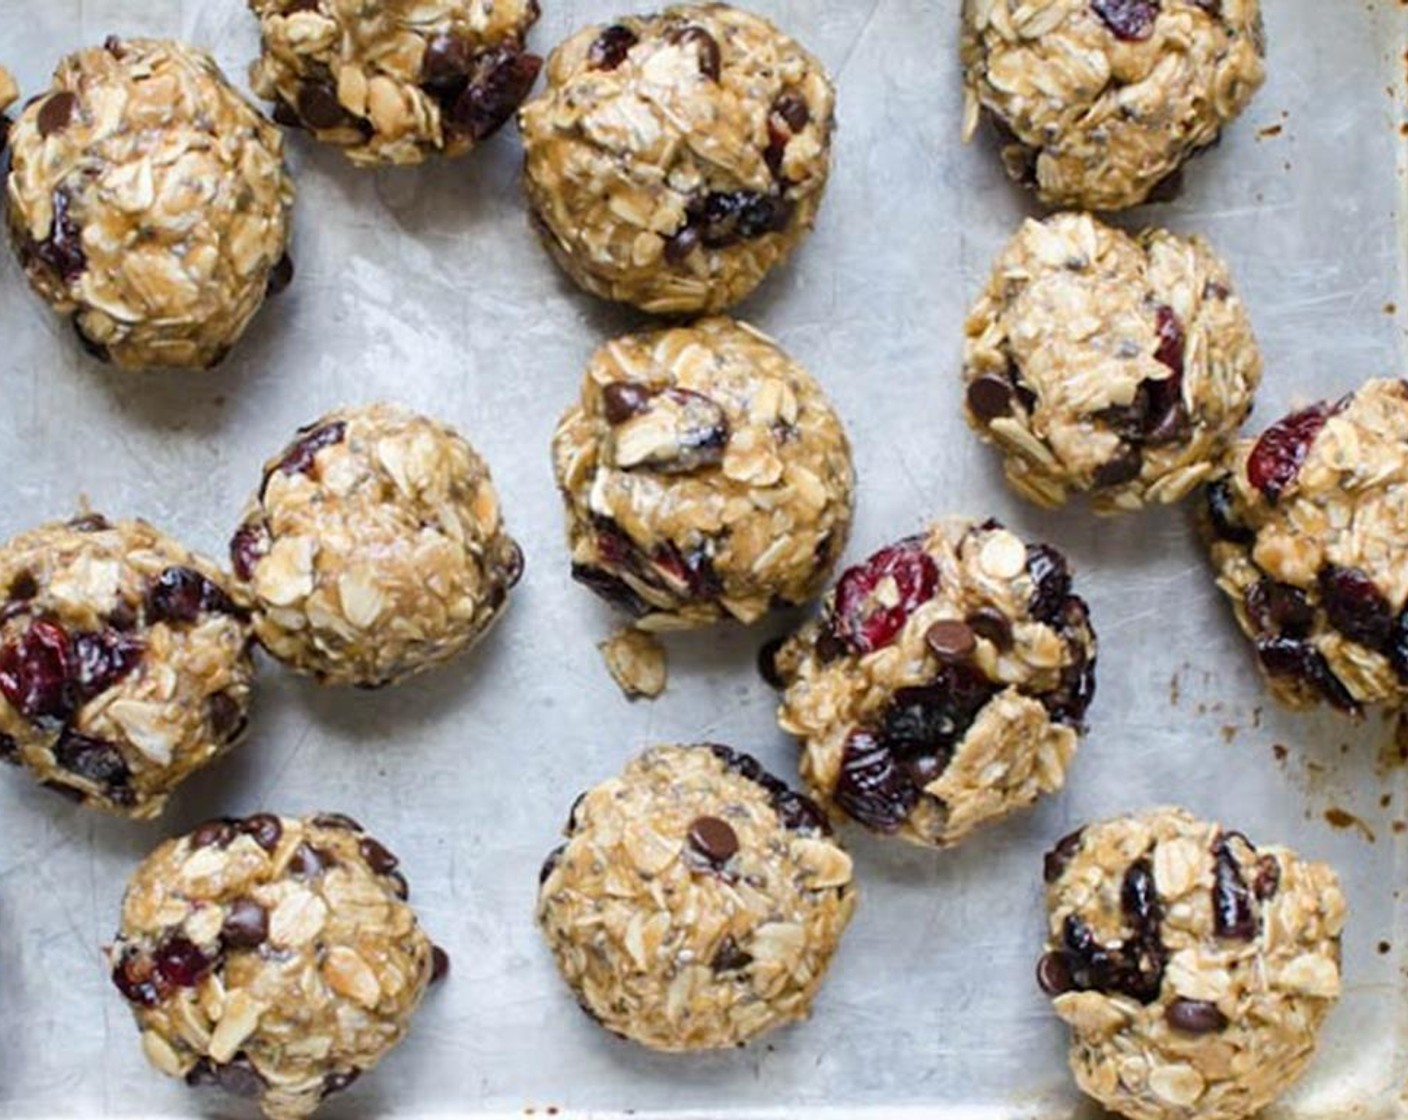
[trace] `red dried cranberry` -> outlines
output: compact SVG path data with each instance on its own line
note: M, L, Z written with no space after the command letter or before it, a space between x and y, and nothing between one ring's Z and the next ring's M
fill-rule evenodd
M152 958L133 948L127 948L112 971L111 978L114 984L128 1001L144 1007L155 1007L165 1000L170 993L170 985L159 973Z
M863 563L847 570L839 579L831 604L830 629L855 652L865 654L887 646L904 626L911 614L936 594L939 582L938 567L924 549L922 539L915 536L881 550ZM897 603L887 606L876 600L877 590L886 580L893 581Z
M723 589L708 552L702 547L695 547L684 553L670 541L656 549L652 559L655 565L667 573L672 582L685 588L692 599L711 602L718 598Z
M1166 305L1159 305L1156 317L1156 328L1159 344L1154 356L1157 361L1164 365L1177 375L1181 375L1184 369L1185 335L1181 321L1172 308Z
M1212 897L1215 934L1220 937L1245 941L1253 940L1257 933L1257 923L1252 904L1252 896L1226 837L1220 837L1212 850L1215 858Z
M609 424L618 425L645 411L656 394L655 390L648 386L636 382L620 381L605 385L602 390L603 412Z
M1143 858L1132 863L1127 871L1122 884L1121 907L1126 920L1139 936L1146 938L1158 935L1158 924L1162 921L1162 909L1154 879L1152 865L1149 859Z
M1248 480L1270 501L1274 502L1297 475L1314 441L1331 414L1329 406L1321 402L1284 418L1264 432L1255 445L1247 461Z
M172 987L196 987L215 966L217 961L203 952L200 948L183 935L175 934L164 941L155 951L154 960L157 974Z
M611 71L619 67L625 60L630 50L639 41L637 35L627 27L617 24L604 28L590 46L588 52L588 64L593 69Z
M127 676L141 660L145 648L142 642L114 631L107 631L100 633L80 633L73 638L72 649L76 666L76 684L81 699L85 701L100 694Z
M1394 623L1392 608L1365 571L1358 568L1326 564L1319 572L1318 581L1322 602L1331 625L1348 639L1375 650L1381 650L1389 645Z
M75 667L72 646L68 633L56 623L36 618L19 638L0 647L0 691L14 708L29 719L50 718L65 719L74 709L74 690L70 687Z
M1248 587L1244 595L1244 603L1248 616L1260 634L1302 638L1308 634L1314 620L1314 611L1304 593L1293 586L1277 582L1267 577Z
M285 474L311 473L319 450L341 443L345 436L346 426L341 420L325 425L301 429L297 440L288 447L274 469Z
M471 67L472 57L470 43L464 37L450 34L438 34L429 40L423 55L421 74L421 84L435 88L455 86L463 82Z
M164 570L151 585L146 598L148 623L188 624L197 621L202 611L237 615L242 613L224 590L201 574L190 568L174 566Z
M920 791L886 745L870 732L858 728L850 734L844 747L841 765L832 796L838 806L855 820L880 832L895 833L920 799Z
M1151 37L1160 6L1158 0L1091 0L1091 8L1117 38L1126 41L1141 41Z
M542 65L542 58L523 51L515 43L484 52L475 58L467 85L450 110L447 121L451 128L466 134L475 142L483 141L496 132L510 117L530 91Z
M1034 585L1029 600L1029 610L1034 618L1049 625L1054 624L1059 617L1071 590L1071 577L1066 559L1059 551L1044 543L1027 546L1026 569Z

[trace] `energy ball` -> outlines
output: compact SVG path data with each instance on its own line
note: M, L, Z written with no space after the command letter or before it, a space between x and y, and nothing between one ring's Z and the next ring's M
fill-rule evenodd
M1272 691L1285 705L1304 709L1323 702L1350 713L1374 702L1397 708L1408 702L1408 437L1408 385L1399 380L1373 380L1339 402L1313 404L1273 424L1258 439L1242 441L1227 459L1226 470L1207 486L1204 522L1218 585L1232 601L1239 626L1253 642Z
M710 318L687 327L619 338L601 347L591 359L578 403L563 416L553 440L555 475L565 501L574 578L636 618L636 626L651 631L695 627L726 618L753 623L774 606L802 604L819 594L850 533L855 478L846 433L816 381L767 337L727 318Z
M8 71L0 66L0 153L4 150L7 140L8 133L11 123L8 117L3 115L5 110L19 98L19 89L13 78Z
M287 254L294 189L282 162L282 136L227 81L207 52L172 40L109 38L103 47L79 51L60 62L52 88L25 107L10 133L11 163L7 182L8 222L12 244L33 288L56 312L69 317L88 352L124 368L207 368L221 362L269 295L287 285L293 273Z
M269 1120L297 1120L312 1113L325 1098L347 1087L401 1041L428 986L448 964L417 923L396 857L347 816L329 813L298 821L265 813L242 819L217 819L158 847L136 870L124 896L119 934L107 951L112 980L132 1009L148 1061L168 1076L255 1100Z
M586 1013L612 1032L662 1052L739 1046L765 1031L806 1016L856 904L852 861L836 841L820 809L766 772L751 756L718 745L654 747L630 763L622 774L585 793L572 808L564 845L551 854L542 871L536 918L563 976Z
M1043 506L1060 506L1075 492L1088 492L1096 512L1111 514L1179 500L1207 478L1250 411L1263 364L1245 308L1235 294L1227 268L1203 240L1151 229L1134 238L1082 214L1061 214L1042 221L1028 220L996 261L990 281L965 322L965 412L970 426L1002 453L1007 481L1023 496Z
M965 80L964 139L971 138L986 113L1001 138L1003 162L1011 178L1033 188L1046 206L1113 211L1142 204L1190 158L1217 143L1222 129L1243 111L1264 80L1265 41L1259 0L963 0L960 56Z
M835 92L820 62L764 18L721 4L674 6L657 15L623 18L610 25L585 28L561 45L548 60L546 89L521 109L520 126L526 150L525 183L532 214L546 246L568 275L587 292L659 314L717 312L744 298L801 242L815 221L829 173Z
M1340 936L1347 908L1336 877L1328 865L1306 862L1284 847L1257 848L1243 835L1168 808L1090 826L1063 839L1045 859L1049 939L1036 976L1072 1033L1070 1063L1080 1088L1106 1108L1135 1120L1242 1120L1258 1113L1300 1076L1314 1052L1318 1028L1341 992Z
M276 103L275 118L284 124L308 130L318 140L339 147L353 163L364 166L418 163L433 155L463 156L498 130L512 115L532 87L542 60L524 50L526 35L539 16L538 0L382 0L371 4L355 0L247 0L261 27L261 56L251 67L251 84L258 96Z
M380 687L437 665L472 646L496 622L523 570L523 554L505 529L487 464L450 426L385 403L337 410L300 430L296 439L265 464L262 482L230 544L232 563L241 588L255 604L254 629L261 644L276 660L327 683Z
M784 730L802 739L801 774L815 797L875 833L937 848L954 845L974 830L1061 788L1095 690L1096 641L1085 602L1075 594L1065 557L1047 544L1027 545L996 521L974 524L952 518L883 549L843 574L819 614L763 663L785 690L778 720Z
M0 545L0 759L27 768L41 783L84 804L135 818L156 817L179 782L227 752L245 730L254 677L248 614L233 599L224 573L141 520L110 523L95 513L71 521L48 523Z

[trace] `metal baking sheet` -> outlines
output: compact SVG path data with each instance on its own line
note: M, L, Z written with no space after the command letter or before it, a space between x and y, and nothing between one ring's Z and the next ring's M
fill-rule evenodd
M517 188L517 137L504 133L475 158L439 167L363 173L298 139L290 145L299 185L295 282L213 375L121 375L93 364L29 294L8 254L0 265L0 534L73 510L83 495L112 515L141 515L218 556L265 457L299 424L343 402L394 397L457 423L488 457L529 567L506 620L480 650L440 673L380 694L325 690L266 666L252 737L236 755L192 782L160 823L136 826L78 810L15 774L0 779L0 1117L247 1115L238 1104L188 1091L146 1067L129 1014L104 975L97 948L113 932L125 876L156 840L217 813L340 809L360 817L402 855L424 923L455 960L451 981L429 997L406 1044L325 1112L329 1117L591 1115L1065 1118L1083 1110L1064 1066L1064 1032L1030 978L1041 930L1039 855L1050 841L1085 819L1171 800L1336 863L1351 895L1345 990L1312 1073L1275 1115L1322 1120L1405 1116L1408 961L1408 769L1395 765L1391 725L1280 713L1266 699L1180 510L1103 523L1080 511L1041 515L1004 491L990 455L962 427L956 390L961 320L994 255L1031 203L1006 183L988 146L961 147L955 0L751 0L819 53L839 80L841 125L834 182L816 234L792 264L741 309L819 375L850 425L861 483L852 559L944 512L992 514L1071 551L1103 642L1093 727L1062 795L942 856L852 837L863 902L810 1022L733 1053L656 1057L603 1034L572 1006L531 923L537 870L574 795L649 741L712 739L748 748L791 775L795 750L773 725L774 697L753 671L753 653L785 620L671 639L671 689L658 703L629 705L606 676L594 648L613 620L569 579L547 444L595 343L640 321L572 291L532 238ZM1405 10L1393 0L1271 0L1270 80L1242 122L1192 170L1183 199L1129 217L1204 233L1229 257L1267 353L1257 421L1404 366L1402 198ZM240 0L0 0L0 59L35 93L62 52L114 33L179 35L210 47L241 86L257 37ZM621 0L547 0L533 43L544 50L581 24L614 16Z

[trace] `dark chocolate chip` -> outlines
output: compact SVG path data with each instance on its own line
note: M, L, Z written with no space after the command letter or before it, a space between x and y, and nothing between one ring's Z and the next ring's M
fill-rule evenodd
M1230 845L1229 838L1223 835L1215 844L1213 852L1215 858L1212 897L1215 934L1220 937L1245 941L1255 939L1257 932L1257 923L1252 904L1252 897Z
M446 86L464 80L470 71L472 60L472 54L469 43L462 37L449 34L440 34L433 37L427 44L423 57L421 81L429 86Z
M354 1068L346 1070L334 1071L326 1075L323 1082L323 1096L327 1097L344 1091L357 1081L361 1075L361 1070Z
M399 866L399 859L379 842L370 836L364 836L359 843L359 850L363 858L375 874L382 875L388 875Z
M1010 414L1013 394L1012 386L1007 378L997 374L984 374L970 383L967 389L967 401L970 411L981 421L988 422Z
M613 382L602 389L603 410L608 422L613 425L618 425L645 411L651 399L656 395L654 391L645 386L630 382Z
M332 86L320 83L308 83L299 88L297 100L297 111L302 121L310 128L325 130L336 128L347 122L347 115Z
M772 688L781 691L786 688L787 681L781 676L775 659L786 641L786 637L780 636L766 642L760 649L757 658L757 664L760 675Z
M925 635L925 641L929 648L939 660L948 663L963 662L971 656L976 648L976 638L972 629L962 621L954 620L940 620L931 625Z
M698 55L700 73L713 81L718 81L721 73L721 52L717 40L705 29L696 25L688 25L670 32L669 38L672 43L686 47L694 47Z
M312 823L318 827L333 829L339 829L362 833L364 830L361 824L346 814L338 813L321 813L313 818Z
M253 949L264 943L268 936L268 913L262 905L250 898L240 898L233 903L223 922L220 935L222 942L227 948L242 949Z
M1080 828L1062 838L1044 857L1044 881L1048 884L1054 884L1061 876L1077 853L1083 839L1084 828Z
M223 848L228 846L236 836L236 828L231 822L223 819L213 819L200 825L191 833L189 842L192 849L198 849L215 846Z
M753 956L742 950L732 935L725 935L721 940L710 963L715 974L741 971L753 962Z
M270 296L275 296L287 289L293 280L295 271L292 258L286 251L275 264L271 270L267 281L266 294Z
M588 64L593 69L610 71L618 68L627 57L630 50L638 41L638 36L630 29L624 25L616 24L604 28L590 46L588 52Z
M1171 1028L1184 1033L1198 1035L1220 1032L1228 1026L1228 1020L1215 1003L1205 1001L1180 998L1174 1000L1167 1008L1166 1019Z
M1113 457L1100 465L1094 473L1093 482L1096 488L1102 489L1113 488L1137 479L1142 471L1143 463L1142 453L1138 447L1125 443L1118 449Z
M269 853L275 852L282 835L282 826L279 818L271 814L262 813L256 814L236 823L236 827L239 832L252 838L258 846Z
M288 866L290 872L294 877L304 879L312 878L324 872L333 861L326 852L305 842L299 844L293 853Z
M68 127L78 106L77 97L70 91L59 91L49 96L40 109L37 116L37 128L41 137L46 138L62 131Z
M701 816L693 821L688 832L688 839L691 847L714 865L721 866L736 854L739 848L738 836L727 822L713 816Z
M430 982L437 983L445 979L450 972L451 962L448 953L438 945L433 945L432 950L432 966Z
M801 94L791 89L779 95L772 105L772 112L780 117L794 134L800 132L810 122L810 110L807 102Z
M1012 647L1013 637L1011 622L1003 612L997 608L986 606L977 609L968 616L966 620L969 627L976 635L989 641L1000 651L1006 651Z
M1043 992L1054 998L1072 990L1075 986L1069 963L1065 954L1059 951L1046 952L1038 962L1036 973L1037 982Z

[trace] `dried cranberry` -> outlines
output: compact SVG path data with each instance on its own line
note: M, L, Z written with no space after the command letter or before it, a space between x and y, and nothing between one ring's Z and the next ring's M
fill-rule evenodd
M232 744L245 732L248 722L243 706L228 691L210 695L206 701L207 718L215 741L221 744Z
M840 769L832 795L837 805L857 821L875 830L887 833L896 832L919 800L920 794L904 767L900 765L891 750L872 733L858 728L850 734L844 747Z
M708 602L716 600L722 592L723 587L713 566L712 558L705 549L698 547L683 551L671 542L666 542L653 554L653 563L668 575L672 582L683 587L692 599Z
M1126 41L1143 41L1152 35L1155 21L1159 13L1159 0L1091 0L1091 8L1117 38Z
M165 1000L170 993L170 985L158 971L152 958L133 948L127 948L112 971L111 978L114 984L127 1000L144 1007L155 1007Z
M790 222L795 208L791 202L779 194L743 190L731 192L711 192L691 203L687 209L688 225L698 230L700 240L707 248L724 248L742 241L755 239L785 230Z
M197 571L185 567L173 566L164 570L149 588L146 601L148 623L188 624L197 621L202 611L236 615L243 613L224 590Z
M1257 922L1253 910L1251 893L1248 888L1227 837L1220 837L1212 850L1215 858L1212 897L1215 934L1220 937L1249 941L1257 935Z
M1348 639L1375 650L1381 650L1389 645L1394 623L1391 606L1363 569L1327 564L1319 571L1318 581L1322 602L1331 625Z
M1129 866L1122 884L1121 907L1126 920L1141 938L1157 936L1159 924L1162 920L1162 909L1157 893L1151 861L1142 857Z
M500 129L528 94L542 66L542 59L511 44L484 52L475 58L467 84L448 114L448 123L453 129L465 133L475 142L483 141Z
M274 469L285 474L308 474L312 471L318 452L327 447L334 446L342 442L345 436L346 426L341 420L329 424L301 429L297 440L287 448Z
M472 53L469 41L461 36L449 34L437 34L427 42L422 61L421 82L425 86L436 88L458 85L464 81L471 67Z
M980 670L965 664L941 665L931 685L899 689L886 707L882 720L881 737L886 747L898 756L931 755L940 759L940 771L946 766L954 748L997 689Z
M604 28L590 46L588 52L588 64L593 69L610 71L619 67L625 60L631 48L639 42L638 37L630 28L617 24Z
M1073 662L1062 670L1056 689L1040 698L1054 722L1079 729L1084 727L1085 716L1094 698L1096 690L1096 659L1087 656L1083 646L1077 644L1073 649L1074 657Z
M55 623L44 619L33 620L19 638L0 647L0 691L15 709L32 720L42 718L66 718L75 707L73 690L70 686L75 667L71 641L67 631Z
M840 578L831 602L830 629L855 652L863 654L885 647L892 641L916 609L933 598L938 589L939 575L937 565L924 549L922 539L915 536L875 553L864 563L847 570ZM876 593L882 583L893 581L896 601L891 607L878 601Z
M1029 600L1029 611L1036 620L1049 624L1055 624L1071 592L1071 577L1065 557L1057 550L1046 544L1036 544L1027 546L1026 569L1034 585Z
M1314 441L1332 413L1329 406L1321 402L1284 418L1264 432L1255 445L1247 461L1248 480L1270 501L1274 502L1297 475Z
M1159 305L1156 316L1156 328L1159 344L1154 355L1156 360L1167 367L1176 375L1181 375L1184 370L1185 334L1181 321L1172 308L1166 305Z
M141 641L113 631L107 631L100 633L80 633L73 638L72 651L76 666L76 684L81 699L85 701L100 694L127 676L141 660L145 647Z
M1259 639L1257 643L1258 656L1264 668L1272 676L1298 678L1319 691L1323 698L1337 708L1349 712L1358 711L1359 705L1331 669L1323 655L1311 643L1293 638L1276 637Z
M166 939L155 951L154 960L157 974L172 987L196 987L216 965L216 959L209 956L182 934L176 934Z
M587 587L601 598L636 617L648 614L651 608L624 580L600 568L574 563L571 569L571 576L573 580Z
M1224 476L1208 484L1206 495L1208 517L1215 537L1219 540L1245 545L1253 544L1256 535L1239 521L1232 493L1231 480Z
M1248 616L1260 634L1302 638L1308 634L1314 620L1314 611L1304 593L1293 586L1277 582L1267 577L1248 587L1244 595L1244 605Z
M230 1062L222 1064L213 1062L210 1058L201 1058L186 1075L185 1080L189 1087L215 1087L231 1095L249 1099L259 1098L267 1088L267 1084L246 1054L241 1053L235 1055Z
M70 212L71 199L67 191L61 189L54 192L52 198L53 214L51 232L44 241L33 243L32 254L51 268L67 283L72 283L80 277L87 267L86 255L82 242L82 231Z
M656 395L656 391L647 385L628 381L611 382L602 388L603 412L608 422L613 425L618 425L647 410L651 401Z

